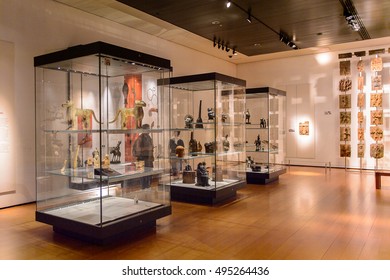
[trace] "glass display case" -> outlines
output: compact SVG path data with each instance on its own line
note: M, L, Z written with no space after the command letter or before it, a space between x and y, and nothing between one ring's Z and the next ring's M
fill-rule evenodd
M247 182L253 184L266 184L273 181L278 180L279 176L286 172L285 158L286 156L286 92L284 91L268 87L262 87L260 88L250 88L246 89L246 97L247 101L246 106L246 140L247 170L246 174Z
M174 200L205 204L216 204L236 197L237 190L245 185L245 121L244 117L246 96L245 91L246 81L217 73L206 73L202 74L161 79L158 83L161 88L162 97L165 102L170 104L170 128L169 157L171 161L171 196Z
M53 226L54 231L98 243L103 243L147 229L155 228L157 219L171 214L169 178L170 174L169 160L161 156L168 147L169 132L166 127L169 105L161 102L157 89L157 80L169 77L172 70L170 61L135 51L102 42L96 42L85 45L80 45L34 58L36 102L36 181L37 195L36 220Z

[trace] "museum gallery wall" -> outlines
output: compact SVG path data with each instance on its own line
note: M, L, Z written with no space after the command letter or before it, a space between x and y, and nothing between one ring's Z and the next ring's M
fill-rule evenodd
M248 87L253 87L266 85L287 91L287 155L285 163L304 165L342 167L364 169L389 168L389 159L386 152L390 147L388 136L389 130L389 94L390 88L389 65L390 57L388 45L383 45L383 41L378 41L377 45L360 47L360 43L352 43L348 49L344 46L343 51L330 51L314 55L302 56L249 63L237 66L238 77L245 77ZM348 59L339 57L346 53L350 54Z

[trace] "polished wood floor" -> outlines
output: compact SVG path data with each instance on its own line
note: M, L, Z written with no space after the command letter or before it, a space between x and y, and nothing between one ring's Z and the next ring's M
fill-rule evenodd
M375 190L374 173L367 171L350 171L342 169L336 169L326 172L324 168L290 167L287 173L281 176L279 181L265 186L250 185L239 191L237 200L220 206L207 206L172 202L173 214L157 221L156 231L148 233L141 237L108 245L95 245L79 241L53 232L51 226L34 221L35 203L0 210L0 259L22 260L75 259L114 259L188 260L203 259L278 259L300 260L343 259L390 259L390 179L383 178L382 190Z

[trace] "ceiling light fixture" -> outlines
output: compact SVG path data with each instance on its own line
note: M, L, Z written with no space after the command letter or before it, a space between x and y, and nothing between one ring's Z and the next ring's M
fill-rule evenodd
M226 42L220 38L217 38L215 35L213 38L213 47L217 47L219 49L226 51L228 53L229 53L231 49L233 53L233 56L236 52L235 47L232 49L230 46L229 42L227 40Z
M233 1L227 1L232 5L233 5L247 15L247 21L252 24L253 20L254 20L261 24L277 35L280 39L282 41L287 45L293 49L299 49L299 48L286 34L282 34L282 33L277 31L255 16L252 13L251 7L250 6L247 10L242 7ZM346 0L339 0L342 1L348 1Z
M354 31L359 31L360 29L359 23L358 22L354 15L349 12L350 11L345 10L344 13L345 20L346 20L349 27Z
M294 41L290 39L288 35L281 31L279 32L280 40L280 41L287 45L289 47L293 49L299 49L297 45L293 42Z
M251 9L249 8L247 13L248 15L247 19L248 23L252 23Z
M229 8L231 5L231 1L227 1L226 3L226 7Z

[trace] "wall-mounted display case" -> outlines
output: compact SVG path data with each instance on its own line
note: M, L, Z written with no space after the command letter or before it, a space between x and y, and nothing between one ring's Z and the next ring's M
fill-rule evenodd
M170 184L172 200L175 200L207 204L216 204L236 197L237 190L245 186L245 120L244 116L246 95L245 90L246 81L217 73L206 73L194 75L177 77L159 80L163 101L170 104L170 155L172 180Z
M90 44L76 46L60 51L35 57L36 125L36 175L37 199L36 220L52 225L54 231L67 234L93 242L102 243L146 229L155 228L157 219L171 214L169 160L162 156L166 152L169 133L166 127L169 105L161 100L157 91L157 80L170 77L171 69L170 61L135 51L102 42L96 42Z
M246 89L246 146L247 163L246 170L247 182L253 184L266 184L273 181L278 180L280 175L286 172L285 158L286 154L286 92L284 91L268 87L263 87L259 88L250 88Z

